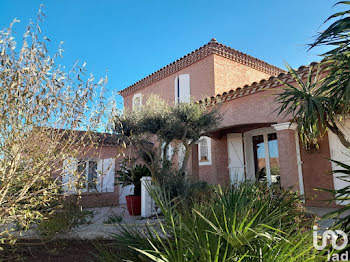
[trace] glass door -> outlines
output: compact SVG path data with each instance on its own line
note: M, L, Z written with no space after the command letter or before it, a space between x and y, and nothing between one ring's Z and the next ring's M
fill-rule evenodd
M266 182L269 186L273 184L280 185L280 176L278 146L277 136L276 133L265 133L252 136L252 143L254 160L255 176L256 180L260 182Z

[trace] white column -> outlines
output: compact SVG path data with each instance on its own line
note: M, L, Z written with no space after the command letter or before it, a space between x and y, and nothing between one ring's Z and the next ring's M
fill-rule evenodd
M295 132L296 151L297 163L298 170L299 186L300 194L303 195L304 195L304 186L303 182L302 165L301 155L300 151L299 136L297 130L297 125L296 123L286 122L285 123L281 123L273 125L272 125L275 129L276 131L287 130L287 129L294 130Z
M148 217L152 216L152 199L147 189L151 187L152 179L151 177L142 177L141 180L141 216L144 217Z

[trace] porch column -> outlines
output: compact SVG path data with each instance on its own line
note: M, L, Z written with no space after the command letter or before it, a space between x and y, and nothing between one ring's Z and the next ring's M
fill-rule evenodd
M279 155L280 169L280 174L281 186L285 188L291 188L296 191L299 191L303 196L304 192L301 162L300 155L299 138L298 134L296 130L297 126L295 123L286 122L272 125L275 129L277 134Z

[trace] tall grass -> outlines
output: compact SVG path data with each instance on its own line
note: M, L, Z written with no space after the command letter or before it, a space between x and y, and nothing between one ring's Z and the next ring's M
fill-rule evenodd
M140 235L137 228L125 228L116 238L128 251L128 255L123 257L123 251L118 255L118 259L129 259L129 261L165 261L169 262L194 261L279 261L321 261L322 257L312 245L312 234L309 230L314 223L313 218L308 216L302 207L299 197L294 193L277 189L268 190L262 186L250 183L244 183L237 187L223 188L214 186L204 201L194 201L190 204L179 197L175 199L170 199L169 194L159 187L154 187L151 191L152 196L161 209L165 220L156 227L149 227Z

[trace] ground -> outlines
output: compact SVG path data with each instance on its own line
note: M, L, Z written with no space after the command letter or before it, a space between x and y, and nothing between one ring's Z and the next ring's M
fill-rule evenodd
M97 245L104 245L110 243L112 241L104 240L95 241L85 240L73 240L61 239L57 241L42 242L38 240L19 241L14 247L4 246L4 251L0 252L0 261L31 261L36 262L43 261L67 262L94 261L94 254L98 253Z
M155 224L159 221L155 218L151 219L143 219L140 217L133 217L129 215L125 206L122 205L118 207L108 207L87 209L93 211L95 215L89 224L84 224L73 230L68 234L62 236L58 239L51 241L47 241L39 240L35 231L31 231L23 235L23 238L19 241L15 247L4 246L4 251L0 252L0 261L62 261L66 262L73 261L94 261L94 255L98 254L98 245L107 246L113 244L114 248L117 246L110 233L118 233L118 224L105 224L109 217L123 217L122 223L126 223L141 227L146 224ZM307 208L309 212L322 216L334 210L333 208L311 208ZM327 219L319 222L320 233L334 223L334 220Z

